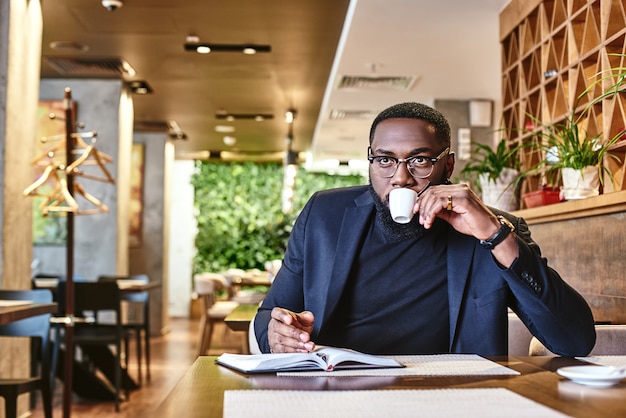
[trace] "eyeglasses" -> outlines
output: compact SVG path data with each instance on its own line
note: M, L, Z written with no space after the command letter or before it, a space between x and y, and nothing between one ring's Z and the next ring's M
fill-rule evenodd
M368 159L372 167L373 172L380 177L389 178L393 177L397 171L399 164L403 162L405 163L410 174L415 178L421 179L429 177L432 173L434 169L434 165L441 159L449 153L450 147L445 148L437 157L415 156L404 159L382 155L379 156L371 155L371 147L368 147Z

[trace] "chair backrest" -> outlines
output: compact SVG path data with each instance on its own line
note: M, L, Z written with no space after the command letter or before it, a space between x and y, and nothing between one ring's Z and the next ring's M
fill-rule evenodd
M596 342L593 348L589 354L590 356L597 355L626 355L626 325L596 325ZM534 336L530 342L529 355L534 356L549 356L556 355L549 350Z
M0 326L0 335L9 336L38 337L47 345L49 334L50 314L45 314L17 321ZM0 290L0 299L9 300L25 300L37 303L53 303L52 291L44 289L35 289L33 290Z
M102 275L98 277L97 282L113 282L117 284L118 281L127 280L139 281L147 283L149 282L149 277L144 274L139 275ZM148 301L148 291L142 291L140 292L122 292L121 295L122 300L136 302L144 302L144 303Z
M115 322L119 324L120 320L120 305L121 301L119 288L116 282L74 282L74 312L76 316L92 316L97 319L99 312L115 312ZM60 311L65 313L66 285L67 281L60 281L58 287L57 296L59 303Z
M524 356L528 355L529 347L532 335L518 316L512 312L508 312L508 354L511 356Z
M48 382L50 358L49 354L50 332L50 314L43 314L13 322L0 326L0 336L32 337L39 340L39 352L37 356L42 366L42 378L44 382ZM32 301L36 303L52 303L53 299L52 292L46 289L36 289L34 290L0 290L0 299L9 300L25 300Z
M205 294L214 294L223 291L228 290L228 283L225 277L218 273L199 273L194 276L194 285L196 293L200 295Z

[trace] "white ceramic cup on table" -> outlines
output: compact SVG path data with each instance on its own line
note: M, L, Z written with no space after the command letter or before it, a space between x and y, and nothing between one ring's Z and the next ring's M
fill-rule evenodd
M395 188L389 194L389 204L391 216L394 221L402 224L410 222L414 214L413 209L417 199L417 194L414 190L407 188Z

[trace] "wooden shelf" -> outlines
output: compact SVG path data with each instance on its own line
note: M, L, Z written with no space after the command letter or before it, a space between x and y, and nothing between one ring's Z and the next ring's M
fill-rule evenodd
M577 103L577 98L597 80L606 75L609 68L626 67L626 57L617 54L626 54L626 5L620 0L514 0L500 14L502 62L502 76L503 112L501 122L504 137L512 144L525 143L534 139L527 131L534 128L533 118L548 124L558 123L574 110L575 105L579 111L586 103ZM611 100L604 100L589 110L589 117L582 122L581 127L591 135L601 134L605 138L611 138L626 130L626 94L622 93ZM621 148L616 153L620 161L607 161L607 165L616 179L616 185L605 188L607 192L625 190L626 152ZM587 103L603 93L614 81L608 80L590 91L584 98ZM522 186L522 193L534 191L540 187L539 179L530 179ZM532 161L533 156L529 155L522 160Z
M558 203L512 212L517 216L523 217L529 225L550 222L580 218L584 217L602 215L626 211L626 191L618 191L620 192L609 193L589 198Z

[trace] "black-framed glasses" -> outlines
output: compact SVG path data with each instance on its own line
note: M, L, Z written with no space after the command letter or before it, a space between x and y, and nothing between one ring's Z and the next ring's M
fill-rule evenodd
M415 178L423 179L429 177L432 173L434 169L434 165L441 159L449 153L450 147L445 148L437 157L415 156L404 159L383 155L372 155L371 147L368 147L368 159L372 167L372 171L378 176L386 178L390 178L394 176L400 163L405 163L410 174Z

